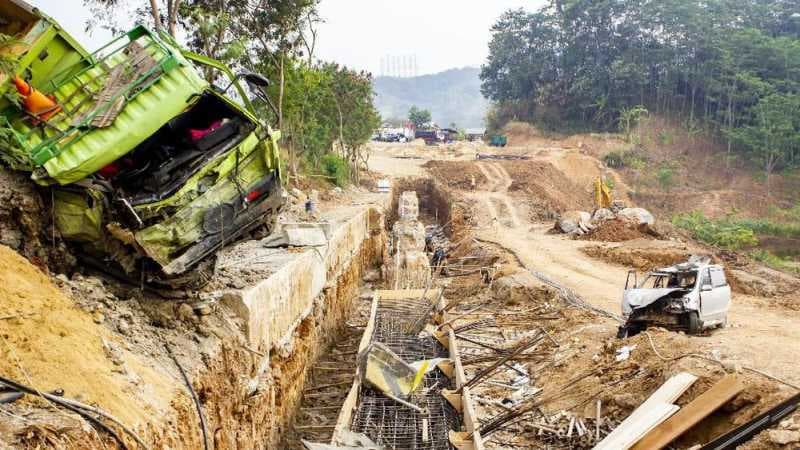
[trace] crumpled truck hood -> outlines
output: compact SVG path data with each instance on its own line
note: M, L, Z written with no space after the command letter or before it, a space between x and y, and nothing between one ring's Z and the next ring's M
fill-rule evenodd
M625 315L629 314L632 310L645 307L666 296L673 292L686 290L682 288L660 288L656 289L630 289L624 292L622 310Z

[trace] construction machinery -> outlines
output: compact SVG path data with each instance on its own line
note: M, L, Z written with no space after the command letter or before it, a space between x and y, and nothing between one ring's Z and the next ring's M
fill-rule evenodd
M604 177L600 176L596 178L594 185L595 209L608 209L617 212L625 208L624 202L614 199L612 193L612 188Z

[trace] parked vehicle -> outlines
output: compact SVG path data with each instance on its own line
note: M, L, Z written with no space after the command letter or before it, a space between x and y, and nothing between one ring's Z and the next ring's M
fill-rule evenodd
M32 79L27 80L32 92L43 91L55 104L58 110L47 118L31 111L24 100L21 108L7 108L0 117L0 123L14 137L0 148L0 157L15 169L30 172L34 181L52 190L54 220L61 234L89 263L138 280L141 270L152 283L180 286L205 278L203 271L191 270L203 262L202 268L207 268L210 255L259 226L269 231L284 203L277 141L281 134L262 122L240 82L246 82L254 94L269 104L264 90L269 82L257 73L234 76L224 64L180 49L169 36L155 34L140 25L55 75L43 85ZM237 103L222 90L209 84L195 65L209 66L221 73L228 89L235 88L243 104Z
M490 139L489 145L495 147L505 147L507 144L507 136L503 135L493 135Z
M724 327L727 322L727 315L731 300L731 289L728 283L722 266L711 264L708 258L700 257L692 257L687 262L648 273L642 283L637 283L637 275L635 271L629 272L624 291L622 305L622 313L626 323L619 328L618 338L626 337L637 333L652 325L683 329L691 333L697 333L703 330L715 327Z
M415 133L415 139L423 139L427 145L436 145L444 140L444 135L441 131L435 130L417 130Z

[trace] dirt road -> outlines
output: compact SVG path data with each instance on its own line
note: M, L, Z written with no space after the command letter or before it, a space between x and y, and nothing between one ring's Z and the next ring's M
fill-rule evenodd
M528 220L527 201L520 192L508 193L513 180L500 163L488 161L480 161L475 164L488 181L473 191L462 193L465 198L472 202L477 226L476 234L479 239L495 243L514 253L527 268L541 272L576 292L593 306L615 313L619 312L621 291L629 268L621 265L610 264L586 255L581 248L591 243L548 233L553 223L534 223ZM800 312L769 306L769 299L735 294L729 316L728 328L714 331L706 336L690 337L697 351L707 353L730 363L756 368L800 386L800 373L796 369L796 356L800 343ZM403 160L395 160L396 164L385 167L388 175L404 175ZM614 333L617 325L611 320L601 322L609 334Z

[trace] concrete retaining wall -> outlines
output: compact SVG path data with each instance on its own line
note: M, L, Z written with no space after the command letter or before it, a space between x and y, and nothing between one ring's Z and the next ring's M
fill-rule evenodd
M347 221L334 228L328 245L305 249L291 258L276 272L256 285L228 293L224 300L245 322L244 332L250 347L266 351L289 343L293 331L304 317L310 313L315 300L330 281L335 279L347 269L365 241L377 230L381 228L383 219L378 211L372 208L362 208Z

